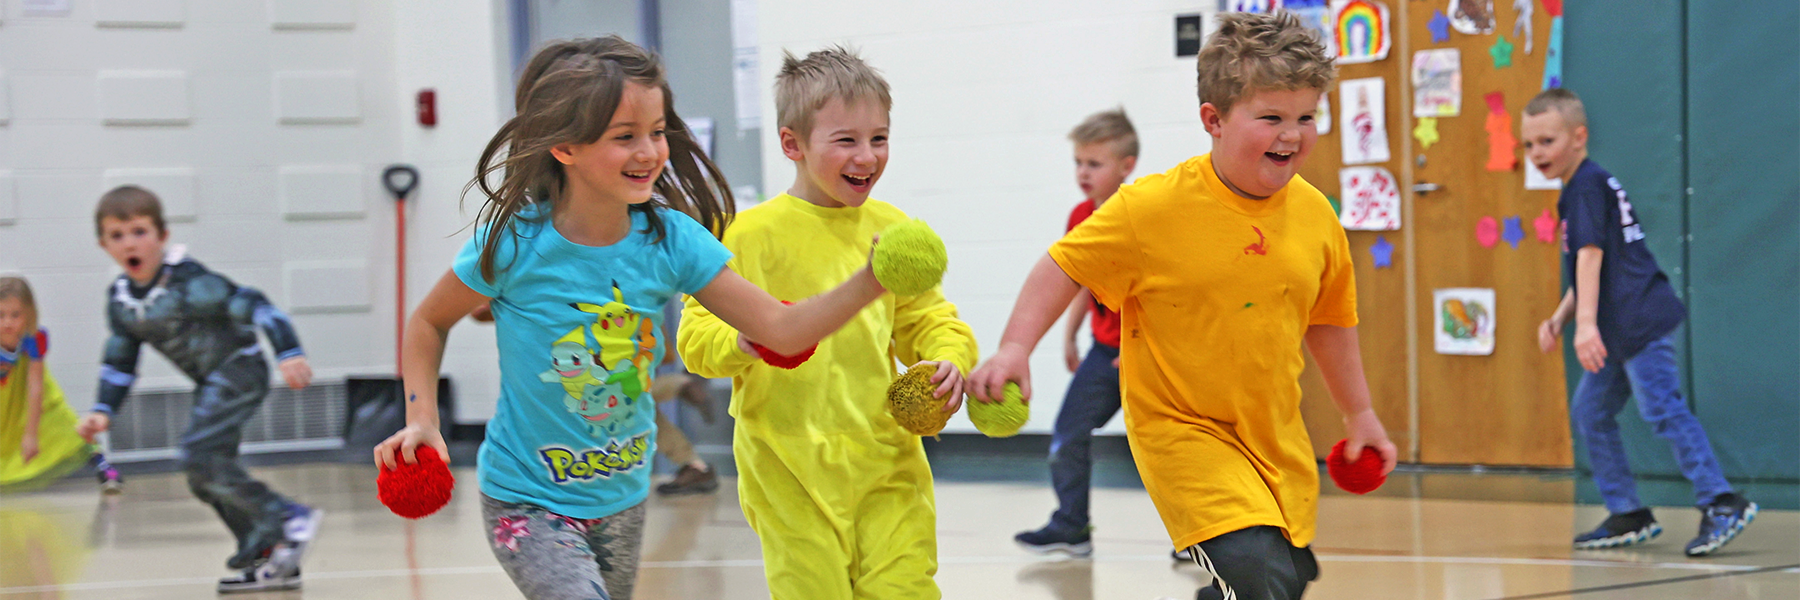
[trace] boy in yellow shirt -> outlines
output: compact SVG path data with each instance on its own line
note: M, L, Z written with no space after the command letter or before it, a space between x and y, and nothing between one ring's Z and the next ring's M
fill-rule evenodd
M933 380L948 413L960 408L963 376L978 357L975 337L936 288L914 296L884 295L819 344L814 355L797 369L785 370L761 362L744 337L693 301L688 302L678 336L679 348L691 371L704 377L734 377L731 413L736 419L733 448L738 470L740 505L761 540L769 589L775 600L940 599L933 577L937 569L933 481L920 439L899 426L886 409L885 391L896 375L895 363L936 362ZM789 191L739 214L722 240L733 256L728 266L779 299L798 301L825 291L868 262L874 235L908 216L892 205L868 198L887 163L890 92L879 74L848 49L828 47L799 60L786 55L775 89L782 152L796 164L797 176Z
M1120 189L1116 196L1051 248L1027 279L996 355L970 377L969 388L978 401L997 400L1006 381L1020 382L1029 397L1028 354L1081 286L1122 315L1121 374L1128 436L1138 468L1176 548L1187 548L1213 578L1214 594L1245 600L1297 600L1318 571L1311 551L1320 485L1314 455L1299 409L1303 345L1312 352L1345 419L1352 461L1365 449L1378 452L1391 471L1396 451L1372 409L1358 351L1352 262L1346 237L1324 195L1295 174L1318 137L1313 119L1321 92L1336 78L1331 56L1295 16L1234 14L1220 16L1220 26L1198 57L1200 113L1214 150Z

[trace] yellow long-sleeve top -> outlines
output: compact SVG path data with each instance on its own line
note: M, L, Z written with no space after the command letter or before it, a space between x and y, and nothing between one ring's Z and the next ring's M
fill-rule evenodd
M937 288L914 296L883 295L820 343L813 357L796 369L784 371L738 349L737 332L691 298L687 302L678 336L679 349L689 371L705 377L733 377L735 382L730 414L752 432L783 436L836 435L868 431L885 440L911 436L895 422L885 407L885 392L897 373L896 360L908 366L924 360L952 362L966 375L978 357L977 343L970 327L958 318L956 308ZM832 289L867 264L873 236L891 224L910 218L893 205L871 199L859 208L824 208L784 193L738 215L722 241L734 254L728 266L778 299L797 302Z

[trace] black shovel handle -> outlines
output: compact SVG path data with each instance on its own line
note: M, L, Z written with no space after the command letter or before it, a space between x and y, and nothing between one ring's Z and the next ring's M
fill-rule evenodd
M407 195L411 193L417 186L419 182L419 173L413 166L402 164L395 164L387 168L382 175L382 179L384 186L394 197L396 201L404 201Z

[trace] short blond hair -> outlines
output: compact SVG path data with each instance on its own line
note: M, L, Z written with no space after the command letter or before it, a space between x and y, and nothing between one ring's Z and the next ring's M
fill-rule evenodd
M1134 128L1124 109L1120 107L1112 110L1102 111L1088 116L1069 133L1069 139L1078 146L1097 143L1112 143L1120 157L1137 157L1139 152L1139 142Z
M1200 103L1212 103L1223 115L1242 99L1263 91L1285 91L1315 88L1324 91L1337 77L1334 61L1315 32L1307 27L1290 11L1279 11L1270 14L1230 13L1218 16L1218 28L1199 53L1197 63L1197 90Z
M1535 116L1553 110L1562 116L1569 128L1585 126L1587 122L1584 105L1578 95L1571 91L1560 88L1553 88L1542 92L1529 101L1524 110L1526 116Z
M798 59L791 53L784 50L782 66L776 78L775 90L777 126L788 128L804 138L811 133L816 113L834 98L849 103L860 100L874 100L879 102L884 112L891 110L892 102L889 85L878 71L861 59L854 50L840 44L806 54L805 59Z

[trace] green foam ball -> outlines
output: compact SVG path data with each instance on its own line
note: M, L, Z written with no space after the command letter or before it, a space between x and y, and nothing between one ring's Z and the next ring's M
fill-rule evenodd
M1029 419L1029 406L1023 402L1021 390L1016 383L1008 382L1005 386L1002 400L998 402L972 402L968 404L969 417L979 431L990 438L1004 438L1016 435Z
M947 252L940 237L922 220L914 219L893 224L883 231L874 251L872 262L874 274L883 287L897 295L914 295L928 291L939 284L947 268Z

